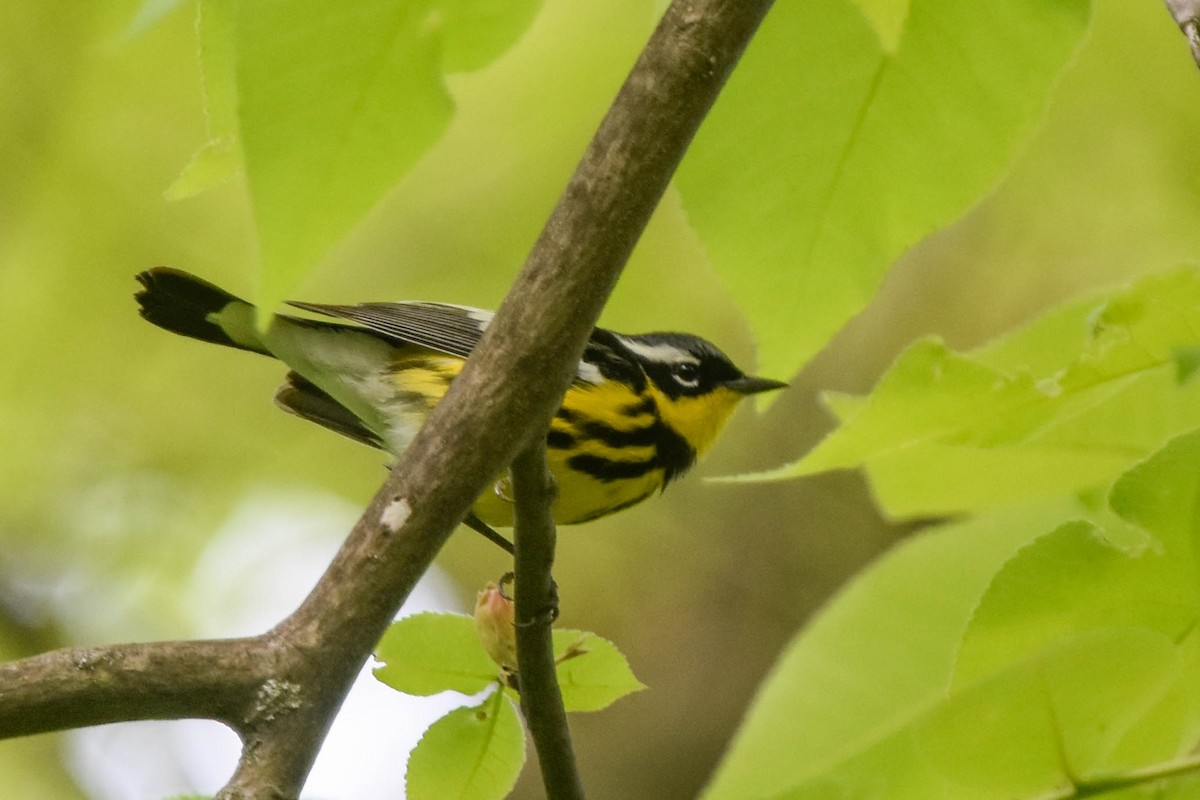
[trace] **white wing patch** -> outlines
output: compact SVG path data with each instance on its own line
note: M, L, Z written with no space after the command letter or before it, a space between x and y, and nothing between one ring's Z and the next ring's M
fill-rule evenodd
M461 309L465 312L467 317L479 323L479 328L481 332L487 329L494 317L494 312L473 307L454 305L454 307ZM448 306L454 304L444 304Z
M576 376L578 380L594 385L599 385L605 382L605 379L597 365L582 360L577 367L576 372Z

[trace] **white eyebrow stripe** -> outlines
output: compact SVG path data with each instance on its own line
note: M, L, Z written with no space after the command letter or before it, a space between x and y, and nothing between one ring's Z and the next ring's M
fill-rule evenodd
M649 344L619 335L615 335L622 345L644 359L655 363L672 364L686 363L699 364L699 360L691 353L681 348L666 343Z

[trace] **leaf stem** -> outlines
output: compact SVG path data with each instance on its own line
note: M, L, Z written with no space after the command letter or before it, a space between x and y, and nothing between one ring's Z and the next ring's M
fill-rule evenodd
M1188 757L1129 770L1123 773L1077 780L1068 786L1037 797L1033 800L1083 800L1113 792L1120 791L1176 776L1200 771L1200 755L1193 755Z

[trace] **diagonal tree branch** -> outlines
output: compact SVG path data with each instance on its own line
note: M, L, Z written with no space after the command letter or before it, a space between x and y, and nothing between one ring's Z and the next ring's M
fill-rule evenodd
M609 111L526 264L526 272L546 276L556 269L565 287L577 265L562 256L576 248L582 260L624 264L700 124L770 6L770 0L738 2L675 2L670 6ZM553 800L582 800L584 793L576 768L565 711L556 678L548 610L555 601L551 572L556 538L550 510L554 487L549 486L543 445L539 442L518 455L512 466L517 515L515 582L518 658L522 704L539 759L547 797ZM589 314L589 332L601 309L586 301L606 298L611 284L602 293L562 294L558 310ZM578 341L567 364L571 367L584 344ZM564 318L562 336L578 334ZM534 428L542 436L545 425ZM537 316L537 306L527 307Z
M504 467L548 426L603 305L690 140L768 7L771 0L674 0L602 124L480 345L362 516L327 571L300 607L273 630L254 638L209 642L174 642L59 651L5 665L0 671L0 710L0 737L129 719L200 717L221 720L241 734L244 753L233 777L218 796L223 800L296 799L334 715L376 641L474 500Z

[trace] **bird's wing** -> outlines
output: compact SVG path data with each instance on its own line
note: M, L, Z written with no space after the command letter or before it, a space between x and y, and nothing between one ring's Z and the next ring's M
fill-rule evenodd
M446 354L465 358L469 356L494 316L493 312L472 307L445 303L411 301L386 303L380 302L351 305L331 305L289 301L289 306L354 322L373 332L400 342L414 344ZM630 369L640 374L633 362L618 352L610 332L599 328L594 331L584 359L577 368L576 383L598 384L611 377L635 379L637 375L624 375Z
M354 305L330 305L300 302L288 302L291 306L305 310L358 323L369 330L404 343L411 343L450 355L467 357L478 342L493 317L492 312L470 307L450 304L425 302L369 303Z
M307 420L312 421L347 437L372 447L385 449L384 442L348 409L335 400L331 396L297 373L293 371L288 373L285 382L278 390L275 396L276 404L286 411Z

